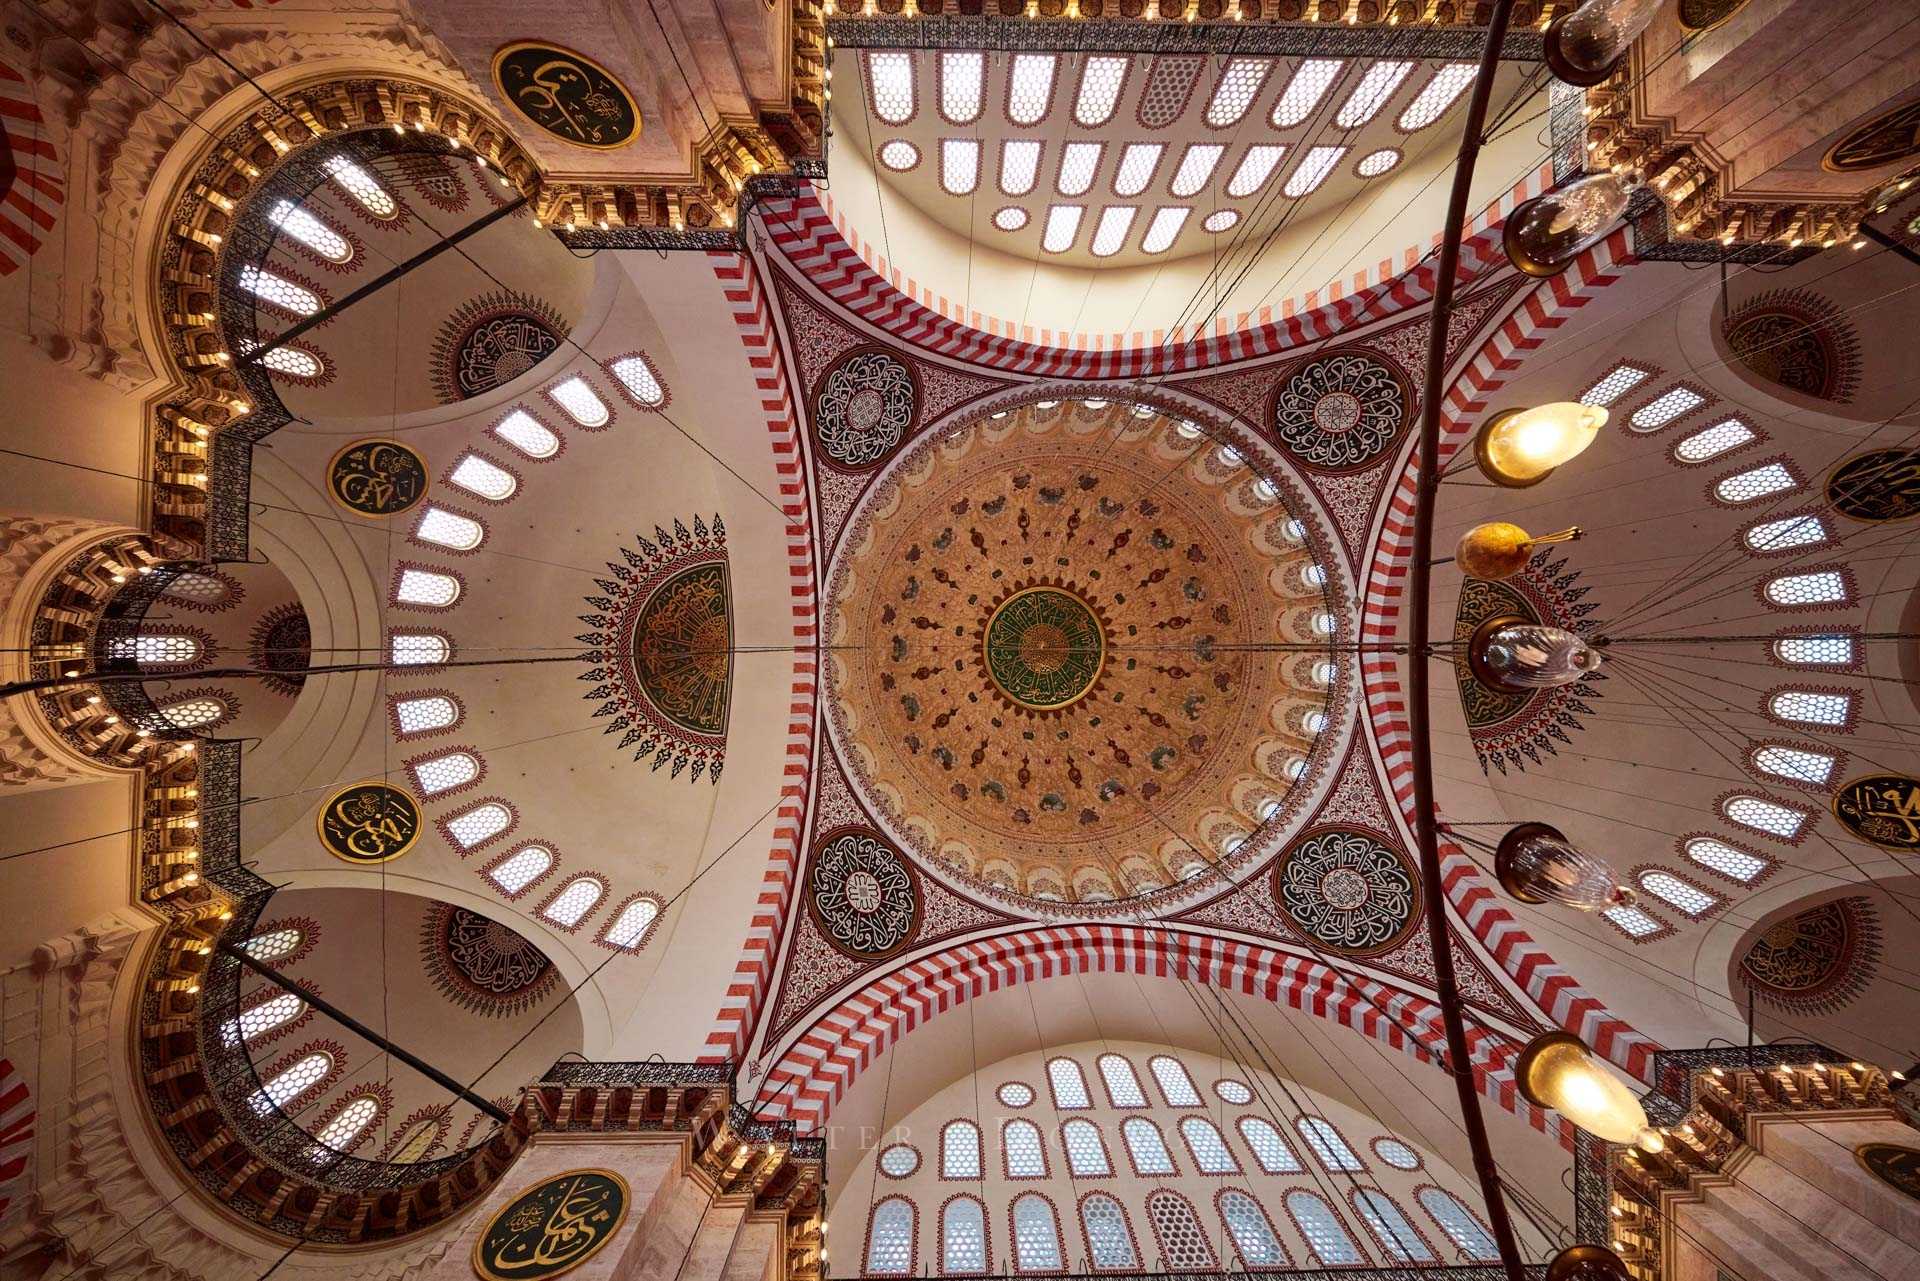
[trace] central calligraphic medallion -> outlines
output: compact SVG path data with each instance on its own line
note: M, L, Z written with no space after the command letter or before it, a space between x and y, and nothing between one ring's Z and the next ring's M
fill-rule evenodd
M994 689L1016 708L1033 713L1060 712L1084 698L1099 681L1106 659L1106 628L1095 606L1065 585L1034 585L1015 590L992 609L981 631L981 662Z
M531 1281L558 1276L580 1266L606 1246L622 1225L629 1209L630 1190L622 1177L611 1170L582 1168L540 1182L496 1213L475 1245L472 1265L477 1275L490 1281Z

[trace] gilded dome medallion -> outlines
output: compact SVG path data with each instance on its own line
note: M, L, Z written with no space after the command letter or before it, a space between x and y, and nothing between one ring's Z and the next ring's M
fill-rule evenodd
M1252 462L1252 441L1224 445L1199 427L1129 403L1065 401L1029 406L970 423L908 451L866 495L834 567L829 605L828 708L843 762L870 810L907 855L1023 899L1105 901L1163 888L1233 858L1262 826L1292 817L1291 791L1315 755L1328 695L1327 593L1276 455Z

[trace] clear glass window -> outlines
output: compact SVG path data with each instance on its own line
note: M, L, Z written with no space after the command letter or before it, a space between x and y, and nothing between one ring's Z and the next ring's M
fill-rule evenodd
M901 1196L884 1198L873 1209L865 1270L868 1274L906 1275L912 1272L914 1211L911 1203Z
M1062 1256L1054 1214L1048 1202L1038 1194L1029 1192L1017 1197L1012 1204L1011 1211L1016 1269L1023 1272L1057 1271L1063 1267Z
M398 213L398 207L393 197L382 184L364 169L344 155L335 154L323 162L323 168L340 187L369 213L379 219L390 219Z
M665 403L667 397L664 387L646 357L637 354L614 360L608 368L634 399L644 406L657 407Z
M477 548L484 539L484 528L479 522L435 506L428 506L415 531L415 537L422 541L461 551Z
M462 592L459 579L451 575L409 568L402 570L395 591L396 603L444 607L451 606Z
M446 639L438 634L428 633L395 633L391 640L391 661L397 665L430 665L445 662L450 656L450 648Z
M1081 1204L1081 1217L1092 1263L1095 1268L1103 1270L1134 1270L1140 1266L1124 1209L1117 1200L1103 1193L1087 1195Z
M1333 1172L1355 1172L1365 1168L1360 1160L1333 1125L1319 1117L1301 1117L1296 1120L1296 1128L1323 1168Z
M1774 653L1784 662L1800 665L1817 666L1844 666L1852 664L1855 659L1854 637L1841 633L1782 636L1774 642Z
M1477 73L1477 64L1469 62L1450 62L1438 68L1420 92L1402 112L1396 121L1396 128L1404 132L1415 132L1432 124L1447 112L1471 84Z
M583 377L574 374L548 389L548 394L568 416L583 428L593 429L605 426L610 420L610 412L606 404Z
M1369 65L1361 81L1350 94L1336 115L1335 122L1341 129L1351 130L1365 124L1375 116L1408 76L1416 64L1411 61L1381 59Z
M1698 917L1718 904L1719 899L1665 872L1646 872L1639 877L1641 888L1689 916Z
M1158 1127L1153 1122L1141 1117L1130 1117L1123 1123L1122 1132L1135 1172L1141 1175L1175 1174L1175 1167Z
M267 217L271 223L327 261L337 264L346 264L353 256L353 245L319 218L290 200L281 199L275 204Z
M1124 56L1102 55L1088 55L1083 65L1074 111L1075 122L1083 127L1094 128L1105 124L1113 116L1130 60Z
M1248 57L1235 57L1228 62L1206 108L1205 121L1211 128L1224 128L1238 122L1247 112L1271 71L1272 60L1268 58Z
M450 483L477 496L496 502L505 501L517 491L518 481L510 472L475 454L467 454L461 458L449 476Z
M1578 400L1582 403L1598 407L1609 407L1652 375L1651 370L1622 362L1611 369L1579 396Z
M1048 1062L1048 1076L1057 1109L1079 1109L1092 1107L1084 1075L1077 1061L1065 1058L1054 1058Z
M1275 104L1270 117L1271 123L1277 128L1290 128L1303 122L1313 113L1339 76L1345 64L1344 59L1309 58L1300 62Z
M1434 1252L1419 1235L1394 1201L1384 1193L1373 1189L1354 1189L1351 1194L1352 1201L1363 1219L1379 1241L1391 1261L1397 1263L1428 1263L1436 1261Z
M1007 112L1010 120L1016 125L1032 125L1044 118L1050 105L1058 56L1050 53L1021 53L1014 56L1010 74Z
M977 119L982 111L985 58L983 51L944 51L940 56L940 84L942 113L951 123L968 124Z
M304 1000L291 993L282 993L244 1010L237 1018L226 1020L221 1029L223 1043L229 1047L252 1041L298 1017L305 1008Z
M1180 1121L1180 1130L1200 1172L1204 1174L1218 1174L1239 1173L1239 1166L1219 1132L1209 1120L1190 1115Z
M1798 835L1808 815L1804 811L1759 797L1747 795L1736 795L1724 802L1724 811L1730 820L1743 826L1784 839L1792 839Z
M371 1096L359 1096L338 1111L316 1136L319 1142L336 1151L349 1151L378 1114L379 1106L377 1099Z
M1854 696L1849 693L1835 693L1802 689L1787 689L1774 694L1769 701L1769 708L1774 715L1784 720L1831 728L1845 728L1851 717Z
M1697 409L1705 403L1705 397L1688 387L1673 387L1638 409L1629 418L1629 426L1634 430L1642 432L1656 430Z
M457 723L459 716L458 707L451 699L441 695L396 700L395 715L401 735L413 735L450 727Z
M323 1050L303 1056L269 1079L250 1098L251 1105L257 1113L264 1114L276 1108L286 1109L326 1077L333 1068L333 1057Z
M1755 750L1752 757L1755 766L1763 772L1791 781L1822 786L1831 780L1837 759L1828 753L1768 744Z
M1286 1267L1290 1261L1264 1212L1252 1197L1238 1190L1227 1190L1220 1195L1218 1203L1223 1222L1243 1263L1250 1268Z
M1316 1194L1304 1191L1294 1191L1286 1194L1285 1205L1319 1262L1324 1265L1335 1266L1361 1263L1362 1258L1360 1251L1330 1206Z
M904 51L871 51L867 54L873 111L884 123L896 125L903 124L912 118L915 110L914 67L912 54Z
M984 1210L980 1202L970 1197L960 1197L947 1203L942 1211L942 1272L948 1274L984 1273L987 1266Z
M523 409L515 409L493 428L495 434L529 458L542 459L551 457L559 451L560 439Z
M1421 1205L1462 1252L1475 1261L1492 1261L1500 1258L1497 1244L1475 1215L1452 1194L1434 1186L1419 1190L1417 1197Z
M569 928L578 925L597 904L605 892L603 885L593 877L581 876L568 883L542 910L541 915L558 925Z
M481 768L479 760L467 752L454 752L416 763L411 768L416 784L424 795L432 796L474 781L480 776Z
M464 848L472 848L505 830L511 824L511 813L503 804L488 802L474 807L459 814L447 821L447 827L455 842Z
M1755 440L1758 436L1747 424L1736 418L1730 418L1688 434L1673 447L1676 458L1685 463L1694 464L1706 461Z
M982 1178L980 1133L978 1127L969 1121L955 1120L943 1127L941 1134L941 1173L943 1178Z
M1703 866L1742 883L1751 882L1770 866L1769 861L1712 838L1693 838L1686 842L1685 851L1689 858Z
M623 950L637 950L644 942L660 911L659 905L651 899L638 899L626 905L607 929L604 938L607 943Z
M1202 1105L1202 1100L1183 1064L1177 1059L1167 1055L1156 1055L1150 1059L1149 1066L1164 1099L1170 1107L1198 1107Z
M1793 489L1799 483L1786 466L1780 463L1770 463L1722 478L1714 487L1715 495L1723 502L1739 504Z
M528 887L551 869L554 860L551 851L539 845L529 845L519 850L492 868L488 876L502 891L510 895L517 894Z
M1018 1179L1047 1177L1045 1156L1040 1131L1032 1121L1015 1118L1004 1123L1001 1138L1008 1177Z
M1303 1166L1276 1127L1262 1117L1241 1117L1236 1126L1262 1169L1267 1174L1286 1174L1303 1172Z
M1105 1176L1112 1174L1111 1165L1097 1127L1090 1121L1074 1117L1063 1124L1062 1131L1070 1172L1077 1177Z
M1121 1055L1108 1053L1100 1056L1097 1063L1113 1106L1124 1108L1146 1107L1147 1101L1131 1063Z

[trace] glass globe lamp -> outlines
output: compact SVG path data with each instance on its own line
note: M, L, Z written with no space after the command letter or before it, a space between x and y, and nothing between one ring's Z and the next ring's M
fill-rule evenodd
M1516 615L1498 615L1482 622L1469 639L1467 657L1470 670L1483 686L1505 693L1521 694L1573 684L1599 668L1602 655L1577 634L1563 628L1536 623Z
M1510 830L1500 841L1495 852L1495 874L1503 888L1518 901L1534 904L1553 902L1584 912L1632 902L1632 892L1619 887L1612 868L1604 861L1576 847L1558 830L1543 823L1523 823Z
M1609 416L1604 408L1573 402L1553 402L1522 410L1505 410L1485 421L1475 439L1475 457L1483 474L1498 485L1516 488L1528 487L1544 480L1559 466L1571 460L1590 446Z
M1545 58L1554 77L1566 83L1581 87L1595 86L1610 78L1633 41L1648 27L1664 0L1589 0L1577 9L1552 23L1545 36Z
M1630 1281L1630 1275L1623 1260L1611 1250L1603 1246L1591 1245L1575 1245L1561 1251L1548 1263L1546 1281Z
M1529 275L1541 278L1555 276L1572 264L1582 252L1601 241L1625 211L1637 184L1629 175L1606 172L1593 174L1516 206L1503 224L1503 247L1515 267Z
M1645 1111L1636 1096L1598 1060L1580 1038L1566 1032L1550 1031L1533 1038L1514 1062L1515 1081L1524 1098L1537 1106L1557 1111L1583 1129L1607 1141L1622 1144L1634 1143L1648 1126Z

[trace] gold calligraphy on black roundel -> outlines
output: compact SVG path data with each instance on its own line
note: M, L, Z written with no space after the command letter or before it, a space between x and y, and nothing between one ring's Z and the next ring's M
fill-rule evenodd
M1890 850L1909 853L1920 852L1920 780L1897 774L1872 774L1855 779L1845 784L1834 796L1832 806L1836 818L1849 830L1864 840Z
M488 1281L531 1281L559 1276L583 1264L609 1242L625 1220L630 1199L628 1186L618 1173L602 1169L573 1170L540 1182L496 1213L475 1245L473 1260L474 1273Z
M333 457L328 472L328 489L334 500L351 511L368 516L386 516L406 511L423 498L429 482L425 461L413 450L392 440L362 440L346 446Z
M1855 172L1880 168L1920 153L1920 100L1913 100L1855 127L1831 147L1822 159L1822 167L1831 172Z
M1886 522L1920 515L1920 449L1895 447L1867 451L1841 462L1826 480L1826 498L1835 511L1853 519L1868 522Z
M371 864L389 861L407 852L417 839L420 821L419 805L405 790L380 782L371 781L354 784L334 794L323 807L318 818L319 837L323 845L338 858L351 863Z
M1884 1183L1912 1198L1920 1201L1920 1148L1891 1143L1871 1142L1861 1144L1855 1148L1856 1158L1862 1167Z
M524 42L504 46L494 57L493 74L500 92L521 114L547 132L571 144L596 149L613 149L629 144L642 128L637 106L622 84L603 68L581 54L543 43Z

